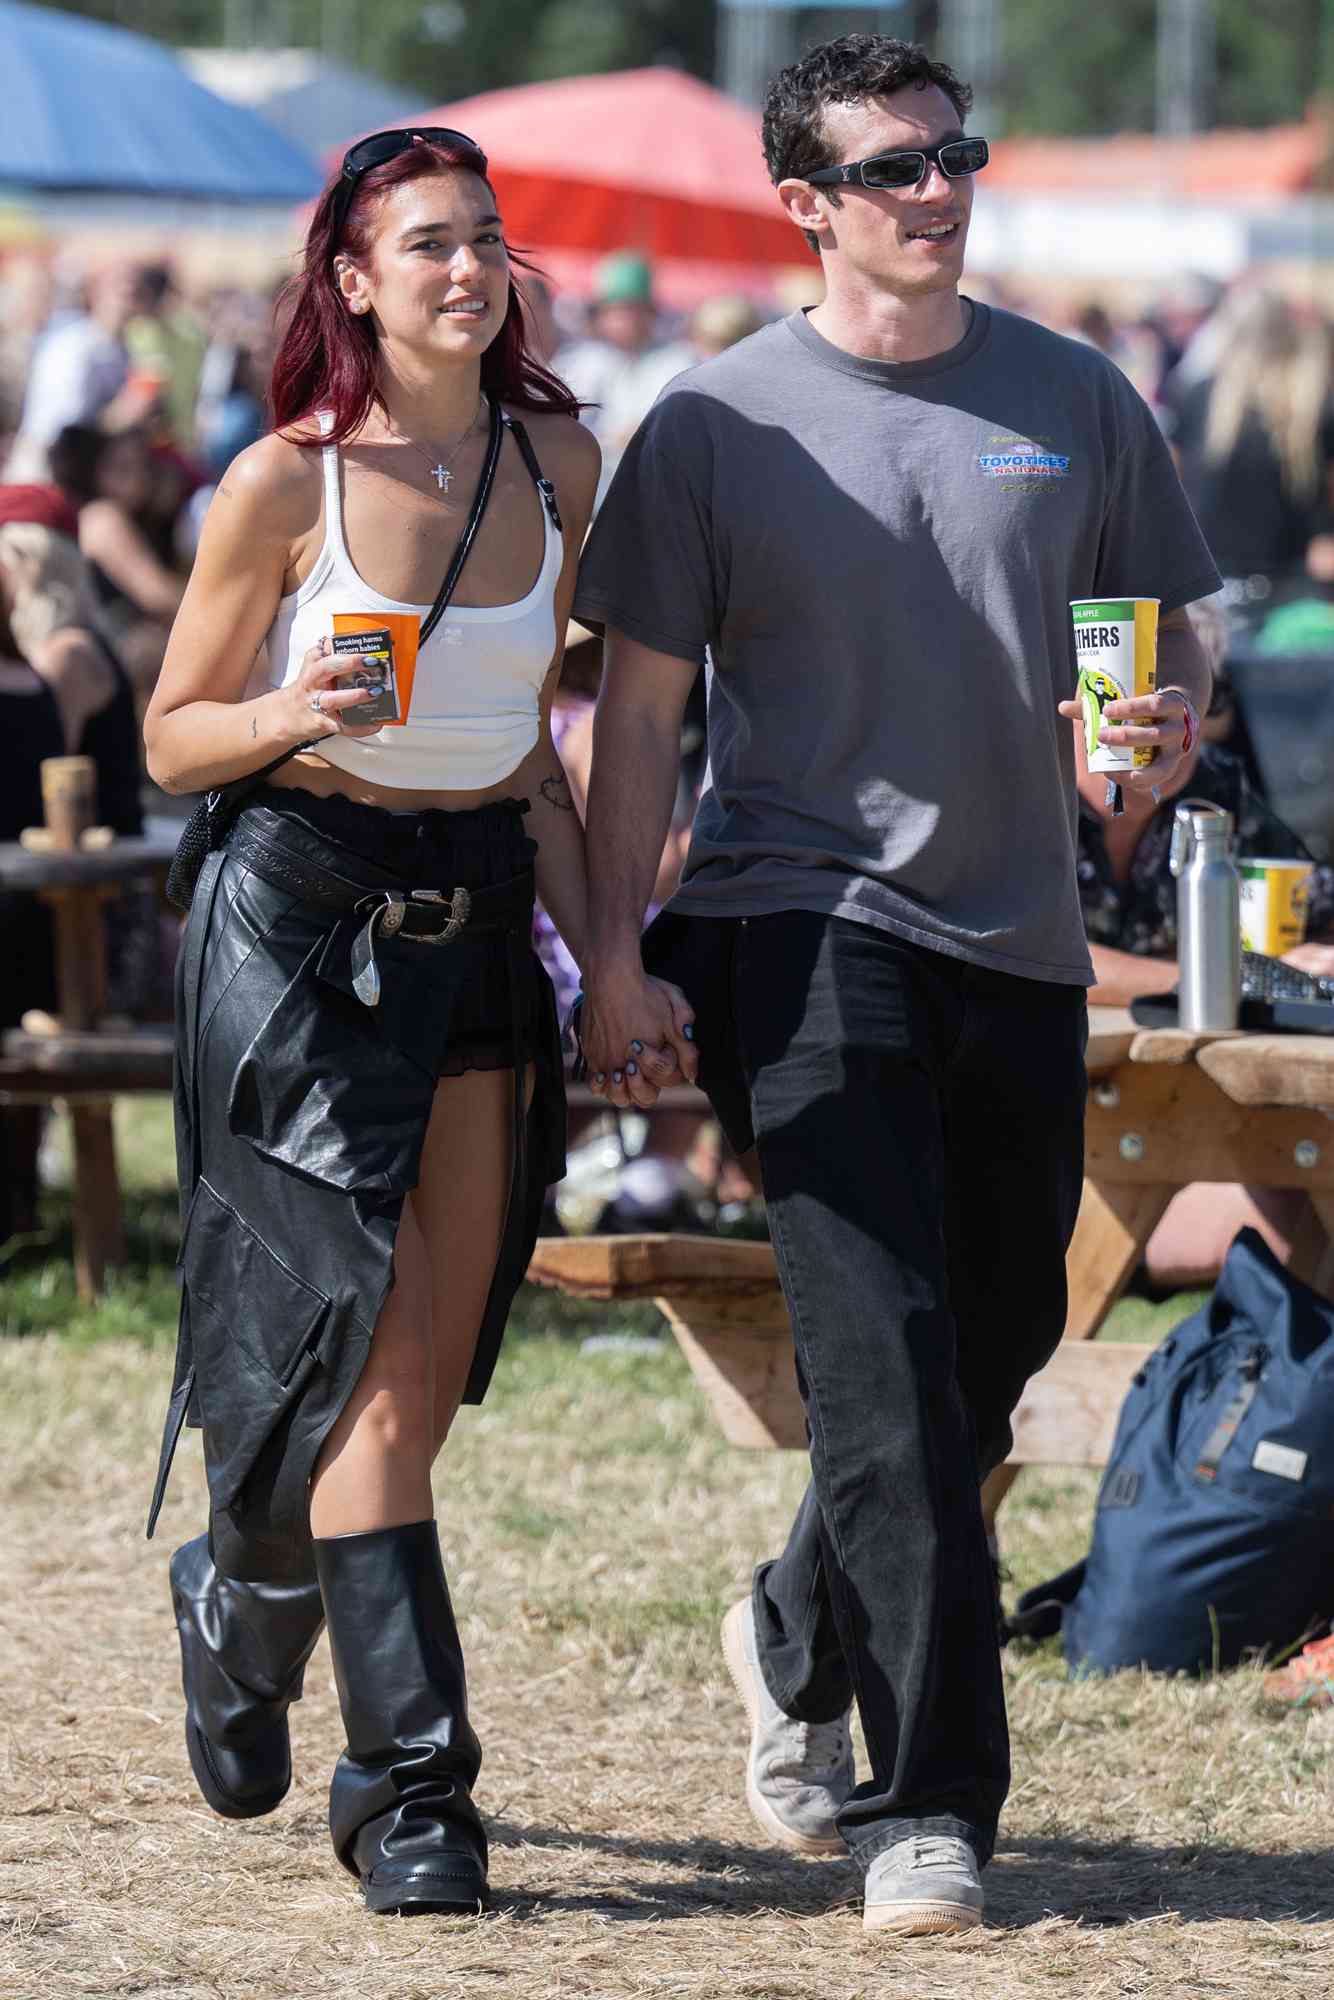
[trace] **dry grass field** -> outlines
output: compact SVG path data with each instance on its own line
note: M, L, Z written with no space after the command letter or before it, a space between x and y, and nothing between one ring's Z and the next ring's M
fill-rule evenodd
M437 1503L485 1753L479 1799L491 1827L496 1912L481 1920L370 1920L327 1845L324 1789L341 1740L326 1648L317 1651L293 1728L297 1780L288 1801L271 1818L238 1826L213 1817L193 1790L182 1741L177 1656L165 1582L166 1552L201 1524L203 1483L195 1439L184 1449L156 1544L141 1538L170 1352L125 1332L136 1297L160 1312L162 1286L111 1302L106 1340L75 1330L0 1340L0 2000L172 1995L174 2000L490 2000L872 2000L1025 2000L1030 1996L1326 1996L1334 1985L1334 1713L1275 1714L1247 1671L1198 1684L1133 1676L1072 1686L1052 1649L1008 1653L1016 1781L990 1883L988 1931L944 1944L865 1939L851 1865L794 1861L763 1843L741 1804L742 1727L716 1646L717 1620L785 1526L803 1479L792 1456L731 1452L713 1431L675 1353L581 1353L557 1307L530 1300L487 1405L465 1415L438 1474ZM1025 1476L1008 1507L1005 1554L1018 1586L1063 1566L1087 1538L1092 1477ZM23 1324L37 1315L41 1281L24 1279Z

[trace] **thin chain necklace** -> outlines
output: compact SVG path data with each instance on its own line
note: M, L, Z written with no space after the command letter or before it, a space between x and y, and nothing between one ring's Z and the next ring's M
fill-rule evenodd
M391 436L411 449L427 464L440 492L446 493L454 476L450 468L477 426L478 418L486 405L486 398L480 395L477 410L447 458L432 465L430 461L432 455L403 434L391 430Z

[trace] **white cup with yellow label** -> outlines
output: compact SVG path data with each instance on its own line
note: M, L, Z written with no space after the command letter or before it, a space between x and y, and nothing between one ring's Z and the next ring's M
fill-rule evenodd
M1240 924L1243 949L1279 958L1304 941L1309 894L1314 870L1313 862L1289 858L1243 857L1236 863L1240 877Z
M1156 682L1159 599L1153 598L1071 600L1078 678L1077 697L1082 707L1088 768L1092 772L1116 775L1147 767L1155 758L1155 749L1102 743L1103 711L1110 702L1154 693Z

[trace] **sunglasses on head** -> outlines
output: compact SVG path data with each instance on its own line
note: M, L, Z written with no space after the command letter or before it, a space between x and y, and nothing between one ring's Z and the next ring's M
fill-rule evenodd
M340 230L360 178L367 172L410 150L417 142L465 148L476 157L467 164L483 175L487 172L487 158L477 142L463 132L450 128L421 127L413 129L392 129L373 134L354 145L344 156L333 206L334 231Z
M882 153L857 162L824 168L798 177L813 185L860 184L868 188L905 188L918 185L926 176L930 164L935 164L945 176L952 178L970 176L985 167L989 160L989 147L986 138L966 137L947 141L935 147Z

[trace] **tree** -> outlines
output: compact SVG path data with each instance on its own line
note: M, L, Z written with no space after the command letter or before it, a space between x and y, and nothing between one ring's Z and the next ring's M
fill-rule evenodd
M583 74L669 62L705 78L712 77L714 61L715 0L636 0L611 8L602 0L551 0L540 16L528 68L532 79Z
M376 10L375 51L366 46L361 57L385 74L443 101L475 92L555 77L592 73L670 61L707 79L712 73L715 0L473 0L454 0L450 8L422 9L418 0L381 0ZM421 33L423 20L448 11L457 25L445 42Z
M39 0L181 46L271 46L281 42L327 49L341 59L441 101L515 83L668 61L709 79L713 71L715 0L424 0L380 0L370 9L353 0Z
M705 79L713 77L717 0L376 0L372 8L356 0L40 0L180 45L271 45L280 41L321 48L441 102L514 83L670 61ZM1072 8L1069 0L993 0L1000 31L999 73L993 95L1005 132L1077 134L1154 129L1157 0L1118 0L1113 6ZM1334 0L1204 0L1213 10L1217 71L1211 122L1261 126L1300 119L1314 95L1334 92ZM901 0L897 31L939 47L947 8L961 0ZM823 9L803 11L794 22L802 41L873 18Z
M997 100L1003 108L1005 130L1010 133L1073 134L1153 129L1155 120L1157 0L1121 0L1117 7L1071 10L1068 0L997 0L1003 19ZM1259 126L1301 120L1313 95L1334 83L1334 0L1212 0L1216 53L1216 85L1207 123Z

